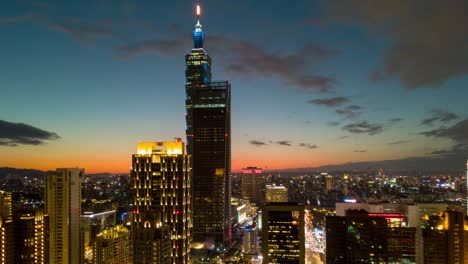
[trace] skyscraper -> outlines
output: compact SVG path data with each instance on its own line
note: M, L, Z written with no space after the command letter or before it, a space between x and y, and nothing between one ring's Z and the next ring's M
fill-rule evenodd
M185 154L184 143L180 140L172 142L142 142L138 144L138 152L132 156L132 168L131 172L133 196L133 213L132 230L134 234L139 234L133 236L134 252L134 263L161 263L152 260L152 255L159 250L163 250L157 256L165 256L164 247L151 247L146 244L163 243L165 228L169 229L166 239L171 243L167 254L171 264L184 264L189 263L189 249L191 237L191 230L190 221L191 217L190 194L190 169L189 156ZM152 232L162 236L151 237Z
M84 175L84 169L74 168L62 168L56 170L54 174L47 175L45 189L45 211L49 217L49 264L76 263L83 263L83 243L81 233L81 223L80 219L81 213L81 182Z
M118 225L104 230L97 235L96 239L93 244L93 264L110 264L131 263L131 249L130 234L128 229L122 225Z
M264 259L263 263L294 263L301 264L305 263L305 231L304 206L296 203L271 203L266 205L265 206L263 211L262 246L262 251Z
M12 213L12 196L11 192L0 191L0 263L13 263L13 247L14 235Z
M326 259L327 263L388 263L388 243L387 239L388 229L386 217L372 216L366 211L362 210L349 210L345 217L337 216L326 216Z
M427 215L423 217L424 220L420 228L418 228L416 240L417 245L416 254L416 263L445 263L450 264L457 263L461 264L468 263L468 219L465 219L464 213L453 210L441 212L439 216L429 216Z
M187 151L192 157L192 182L193 204L193 234L195 242L213 242L217 243L229 241L231 236L230 211L230 174L231 170L230 163L231 159L230 138L230 85L228 81L211 82L211 59L203 48L204 40L204 34L199 20L200 14L200 9L197 5L197 21L193 35L194 46L189 54L185 56L186 66L186 121Z
M263 175L263 171L261 168L253 167L242 168L242 177L241 181L242 185L242 198L250 201L254 203L263 203L265 200L265 183Z
M18 208L14 210L13 216L14 232L15 236L14 241L14 263L17 264L23 263L42 264L48 263L45 258L46 241L46 228L43 210L40 208Z

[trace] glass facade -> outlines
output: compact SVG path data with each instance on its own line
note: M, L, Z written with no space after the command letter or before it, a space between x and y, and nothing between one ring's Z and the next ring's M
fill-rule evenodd
M203 48L203 33L198 21L193 33L194 47L185 57L186 65L186 121L187 151L192 157L192 183L193 205L193 230L194 242L210 242L216 244L230 240L230 159L231 154L230 147L230 85L228 81L212 82L211 77L211 59Z

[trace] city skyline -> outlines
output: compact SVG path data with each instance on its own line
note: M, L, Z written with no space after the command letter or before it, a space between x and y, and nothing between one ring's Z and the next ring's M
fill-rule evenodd
M213 59L213 74L216 80L228 79L232 84L232 169L239 172L244 167L255 165L267 170L318 166L350 162L441 157L454 158L467 156L468 111L466 107L468 72L466 43L468 16L468 4L462 1L428 2L422 8L422 2L400 3L385 1L378 4L354 1L339 5L333 1L301 1L287 6L281 1L273 1L266 7L258 3L224 3L217 1L177 1L173 3L145 4L141 2L81 2L75 5L36 1L31 3L20 2L3 4L0 13L0 31L4 37L0 47L5 53L0 68L5 74L0 77L3 95L0 99L0 166L52 170L57 167L80 167L89 172L129 172L135 142L185 138L184 75L185 66L183 57L192 47L191 32L196 21L194 10L196 2L202 5L202 22L206 40L206 49Z

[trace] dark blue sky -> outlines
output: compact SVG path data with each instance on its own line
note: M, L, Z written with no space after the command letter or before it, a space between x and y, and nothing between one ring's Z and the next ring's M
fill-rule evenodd
M213 80L229 80L232 84L232 130L233 167L258 166L268 169L313 166L361 161L426 157L459 158L466 155L468 128L466 99L468 95L468 4L464 1L323 1L262 1L214 1L77 1L73 3L46 1L10 1L0 4L0 31L1 37L0 86L0 165L46 169L64 166L79 166L91 171L127 171L138 141L162 141L185 136L184 56L192 47L191 32L195 23L194 9L196 2L202 5L201 23L206 36L205 48L212 58Z

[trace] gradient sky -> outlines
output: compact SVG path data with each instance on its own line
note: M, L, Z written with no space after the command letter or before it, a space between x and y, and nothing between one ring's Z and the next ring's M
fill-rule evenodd
M0 5L0 166L49 170L59 167L83 167L88 172L128 172L137 141L168 141L178 137L185 138L185 72L184 57L192 47L191 33L195 23L194 9L196 2L202 5L201 23L205 34L205 48L212 58L213 80L229 80L232 85L232 166L235 171L247 166L257 166L268 170L338 164L349 162L403 159L414 157L433 158L467 155L468 134L468 3L462 0L444 1L432 0L410 1L289 1L279 0L261 1L122 1L99 0L87 1L3 1Z

